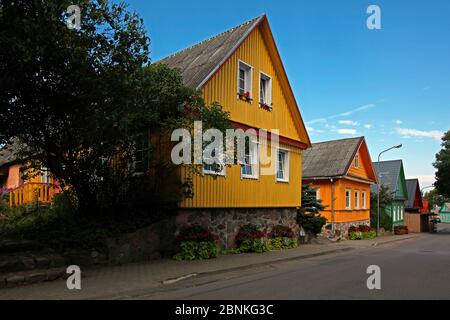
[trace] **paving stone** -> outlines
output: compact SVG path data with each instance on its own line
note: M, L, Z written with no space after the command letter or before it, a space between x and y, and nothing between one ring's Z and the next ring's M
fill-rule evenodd
M25 279L25 277L21 275L13 275L15 276L8 277L6 280L7 287L13 287L19 285L23 283Z
M32 283L41 282L47 280L47 273L44 271L40 272L37 272L31 273L25 276L25 281L28 283Z
M51 268L53 269L48 269L46 274L47 276L47 281L51 281L55 280L60 277L64 275L65 271L65 268Z

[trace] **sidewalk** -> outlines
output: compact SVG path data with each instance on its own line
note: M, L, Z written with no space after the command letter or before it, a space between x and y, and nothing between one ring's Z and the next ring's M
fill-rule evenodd
M215 259L200 261L175 261L170 259L129 264L120 266L98 268L82 272L81 290L67 290L66 281L61 279L51 282L46 282L6 289L0 289L0 299L103 299L123 295L129 292L162 288L169 286L171 282L185 276L199 276L260 266L272 264L283 261L296 260L372 247L394 242L417 238L424 234L411 234L400 236L387 236L369 240L351 241L343 241L335 243L300 245L298 248L261 254L244 254L219 256Z

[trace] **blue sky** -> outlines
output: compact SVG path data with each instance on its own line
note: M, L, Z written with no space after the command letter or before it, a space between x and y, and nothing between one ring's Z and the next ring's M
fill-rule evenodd
M143 17L151 40L152 61L156 60L248 20L266 12L292 86L313 142L365 135L374 161L380 151L395 144L402 143L404 147L385 154L382 160L403 159L407 177L419 177L423 188L433 182L435 153L440 150L440 134L450 128L450 0L411 1L399 0L375 0L371 1L355 0L338 1L330 0L289 0L163 1L125 0L129 5ZM371 3L381 7L381 30L370 30L366 28L367 8Z

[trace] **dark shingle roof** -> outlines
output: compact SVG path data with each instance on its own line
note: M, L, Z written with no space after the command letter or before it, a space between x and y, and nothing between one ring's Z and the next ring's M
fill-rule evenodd
M356 154L356 153L364 138L362 137L358 137L356 138L352 138L315 143L311 145L312 147L303 151L302 159L303 165L303 179L314 178L319 178L343 176L347 173L348 168Z
M2 148L0 148L0 167L1 167L9 163L16 161L18 156L18 152L19 148L18 141L14 139L11 143L7 145Z
M402 164L402 160L392 160L394 161L389 161L373 162L373 166L379 181L380 185L390 188L388 189L393 193L397 192L398 182L400 175ZM377 188L375 184L371 186L372 192L377 192Z
M413 208L416 195L416 192L419 187L419 180L417 179L408 179L407 181L406 179L406 184L408 196L408 200L405 201L405 207L408 208Z
M231 53L237 48L247 35L258 23L264 16L260 16L218 35L203 41L193 46L178 52L160 60L155 63L163 63L168 65L173 68L178 68L182 73L184 84L191 87L198 88L207 77L226 60Z

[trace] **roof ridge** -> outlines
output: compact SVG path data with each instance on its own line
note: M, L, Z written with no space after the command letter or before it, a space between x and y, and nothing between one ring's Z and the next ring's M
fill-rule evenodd
M364 139L364 136L358 136L360 137L344 138L331 140L316 142L312 143L313 145L325 143L340 141L349 140L357 140Z
M194 44L190 46L175 52L158 60L153 63L157 63L163 60L170 58L187 51L203 44L206 42L210 41L219 37L225 34L230 33L234 31L239 28L243 27L255 22L257 20L264 16L264 14L259 16L245 22L239 25L233 27L225 31L208 38Z

